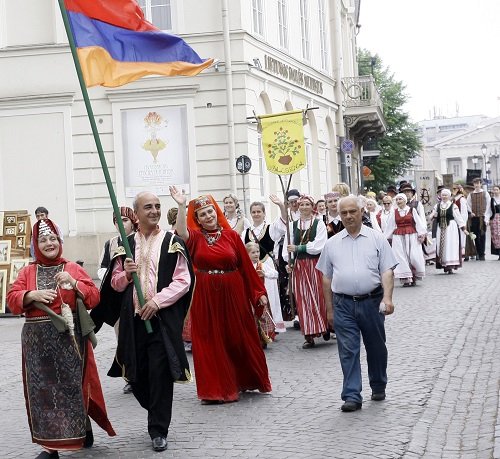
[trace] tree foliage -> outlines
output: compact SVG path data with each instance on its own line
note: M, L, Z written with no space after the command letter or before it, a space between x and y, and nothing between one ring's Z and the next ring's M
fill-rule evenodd
M358 54L358 67L360 76L373 74L376 85L380 93L383 105L383 112L387 128L385 135L377 141L380 155L374 163L370 164L375 180L365 184L374 191L383 190L390 184L394 184L394 180L408 167L420 148L420 143L415 124L411 123L408 114L402 109L407 99L403 82L396 80L388 67L384 67L381 58L377 55L372 55L367 49L359 49Z

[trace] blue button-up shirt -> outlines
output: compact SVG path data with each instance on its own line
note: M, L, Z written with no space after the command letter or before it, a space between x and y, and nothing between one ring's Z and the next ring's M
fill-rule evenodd
M332 279L331 289L335 293L341 293L349 295L363 295L371 292L381 284L381 274L390 269L394 269L397 263L390 246L386 239L381 233L362 225L359 233L354 239L345 229L328 240L322 252L316 267L328 278Z

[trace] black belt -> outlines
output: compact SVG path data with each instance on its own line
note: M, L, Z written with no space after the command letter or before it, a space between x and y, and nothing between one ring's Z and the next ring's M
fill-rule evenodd
M374 290L367 294L361 295L351 295L340 293L335 293L334 291L334 295L339 296L339 297L349 299L357 302L370 298L379 296L383 294L383 290L382 286L378 286L378 287L374 289Z

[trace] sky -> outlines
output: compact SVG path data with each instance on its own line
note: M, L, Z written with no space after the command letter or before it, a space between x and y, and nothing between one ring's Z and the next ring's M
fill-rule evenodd
M493 117L500 116L500 0L361 0L359 23L361 27L357 37L358 47L367 49L381 58L384 67L389 67L396 80L404 82L409 99L405 108L414 122L434 118L434 115L449 117L459 116L484 115Z

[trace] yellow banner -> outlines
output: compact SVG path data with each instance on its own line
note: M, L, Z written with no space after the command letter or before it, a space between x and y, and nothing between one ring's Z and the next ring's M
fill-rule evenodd
M259 116L262 130L262 145L267 169L272 173L280 175L290 175L302 169L306 166L306 161L303 126L303 114L301 110L297 110L283 113Z

